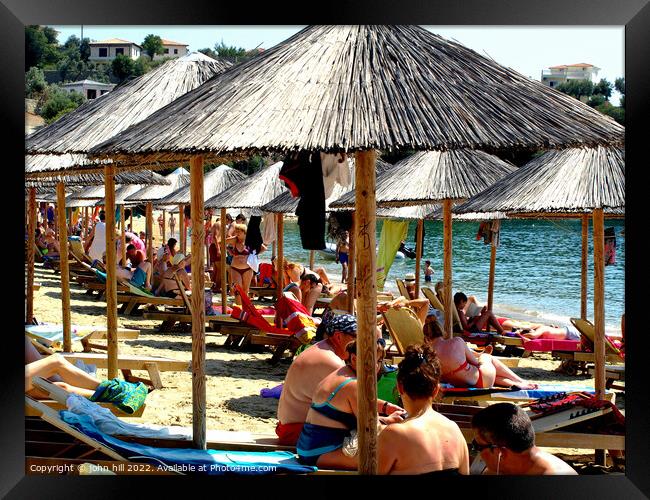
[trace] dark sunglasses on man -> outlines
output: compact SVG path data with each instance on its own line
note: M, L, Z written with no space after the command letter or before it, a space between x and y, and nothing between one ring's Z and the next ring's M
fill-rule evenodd
M470 444L470 448L472 452L479 453L486 449L497 448L499 447L497 445L488 443L489 444L479 444L474 438Z

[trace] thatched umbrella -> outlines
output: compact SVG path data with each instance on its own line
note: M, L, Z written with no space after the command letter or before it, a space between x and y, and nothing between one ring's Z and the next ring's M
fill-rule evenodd
M240 171L222 164L204 175L204 201L226 190L232 186L237 184L247 177ZM155 205L164 209L171 208L170 205L180 206L189 204L190 200L190 188L189 183L179 188L175 191L157 201ZM179 207L179 223L183 220L182 208Z
M97 155L139 162L194 158L198 165L205 158L273 150L347 151L356 152L357 188L357 258L359 322L359 407L360 473L376 472L375 448L376 438L375 313L376 291L373 286L375 267L375 149L534 148L623 143L623 127L577 100L523 76L456 43L451 42L415 26L310 26L255 58L234 67L150 117L147 122L126 131L93 150Z
M125 200L128 203L146 203L146 229L147 241L146 243L149 262L153 262L153 246L152 242L153 232L152 212L153 208L153 203L158 201L176 191L189 185L189 175L187 171L180 167L165 177L170 183L163 186L158 185L148 186L126 197ZM183 231L181 238L181 249L185 253L185 231Z
M515 169L511 164L505 162L497 157L481 151L463 150L453 150L445 152L436 151L417 153L395 164L393 168L377 178L376 198L378 207L395 207L439 203L443 204L444 258L444 303L446 312L453 308L452 297L451 259L452 255L451 234L451 206L454 201L462 200L478 193ZM419 265L421 249L422 223L425 214L431 211L431 206L418 221L418 233L416 249L416 292L419 293ZM352 191L331 205L341 207L354 205L354 197ZM445 314L445 337L452 337L452 314Z
M585 215L591 213L593 217L594 274L594 311L595 341L595 387L597 396L603 399L605 392L605 325L604 302L604 218L606 210L619 216L625 205L624 150L616 148L597 147L593 148L573 148L562 151L549 151L456 208L456 213L499 211L518 217L559 217L570 218L581 217L583 221L583 291L586 279L585 264Z
M120 86L102 98L89 101L50 125L41 129L26 139L26 152L48 154L85 153L93 146L130 126L139 122L180 96L194 89L213 76L227 69L231 64L215 60L199 53L193 53L186 56L170 60L150 72ZM109 378L117 377L117 290L114 236L110 233L107 239L107 305L108 373ZM52 169L48 173L65 172L72 175L80 170L104 171L106 182L106 196L107 226L113 227L115 223L114 210L114 177L117 167L112 162L102 165L78 163ZM62 248L65 257L61 263L62 274L67 273L67 250ZM33 261L33 245L29 244L28 263ZM34 208L30 213L30 221L35 218L35 206L30 203ZM63 201L63 186L59 200ZM64 331L70 330L64 324ZM120 169L126 168L123 164Z
M279 178L279 172L284 162L278 162L253 175L246 177L236 184L205 201L204 208L219 208L221 221L221 262L222 294L222 311L225 311L227 300L227 294L226 287L222 285L226 282L226 266L225 223L226 209L250 209L257 214L262 214L261 207L288 190ZM282 272L281 235L283 230L281 214L278 218L278 272L280 277Z

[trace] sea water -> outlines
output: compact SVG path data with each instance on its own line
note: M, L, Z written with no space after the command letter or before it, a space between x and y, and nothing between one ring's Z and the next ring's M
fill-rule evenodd
M570 317L580 317L582 232L580 220L552 220L548 219L518 220L502 220L499 246L496 255L493 308L497 315L559 325L567 324ZM453 290L476 296L479 301L487 302L487 294L491 246L476 238L479 221L453 221ZM606 220L605 227L613 227L616 237L616 264L605 267L605 319L607 332L620 332L620 320L625 308L624 284L625 258L624 220ZM434 272L432 285L443 279L443 234L441 221L425 221L424 253L421 268L420 283L424 285L424 261L430 259ZM309 251L302 249L296 220L285 220L284 258L309 265ZM415 259L395 259L383 289L397 293L395 280L415 271ZM593 252L592 229L590 222L588 261L588 319L593 320ZM341 266L332 259L325 258L316 252L315 267L323 267L334 282L341 280ZM414 248L416 221L411 220L405 246ZM381 229L381 220L377 222L377 243ZM270 252L260 258L270 258Z

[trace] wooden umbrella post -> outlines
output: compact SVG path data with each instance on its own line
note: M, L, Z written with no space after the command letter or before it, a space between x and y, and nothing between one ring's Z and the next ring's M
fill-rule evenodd
M122 265L125 266L126 264L126 245L125 222L125 213L124 206L122 203L120 206L120 218L121 240L121 255Z
M356 228L355 217L355 212L352 212L352 222L349 234L349 250L348 267L347 290L348 298L347 309L350 314L354 314L356 273L356 241L355 232Z
M193 406L193 443L199 449L206 449L206 385L205 362L206 353L205 340L205 308L204 297L205 293L204 258L203 254L204 246L204 227L202 220L204 201L203 156L195 156L190 159L190 190L191 194L190 203L192 216L191 267L191 276L192 292L191 296L192 312L192 384Z
M376 258L375 254L376 234L376 220L375 177L376 151L370 150L356 152L355 171L355 179L356 237L357 241L356 252L357 293L358 297L357 308L357 356L356 371L358 387L357 403L358 407L357 422L359 449L358 454L358 473L364 475L377 475L377 418L376 331Z
M179 242L182 253L186 254L186 233L184 223L184 205L179 203Z
M489 277L488 286L488 303L487 301L488 310L492 311L493 305L494 281L495 276L496 256L497 251L495 241L495 236L493 235L491 246L490 263Z
M82 237L84 244L88 235L89 219L89 211L88 207L84 207L84 212L83 231L83 235Z
M70 294L70 281L68 257L68 243L66 227L65 210L65 186L63 182L58 182L57 185L57 225L60 229L59 235L60 257L61 293L62 309L63 343L63 350L69 353L72 349L71 338Z
M133 225L133 217L134 207L131 207L130 216L130 220L129 224L131 229L131 232L135 233Z
M445 311L444 338L452 338L453 321L452 307L455 307L452 298L452 215L451 211L452 205L452 200L446 198L443 202L443 236L444 240L443 249L443 270L444 274L443 281L444 286L443 293L443 299Z
M166 242L166 211L164 208L162 212L163 217L162 232L162 244L165 244Z
M28 189L28 228L27 257L26 300L26 315L25 320L26 324L32 324L34 316L34 301L35 251L35 233L37 221L36 192L35 186Z
M146 207L146 235L147 259L153 266L153 209L152 202L148 201Z
M279 301L282 295L283 283L283 278L284 274L283 269L284 264L283 245L283 239L284 235L283 226L283 214L281 213L276 214L277 220L277 256L276 260L277 264L277 282L276 297Z
M419 299L420 293L420 279L421 261L422 249L423 241L422 243L423 231L423 219L418 219L417 223L416 234L416 251L415 274L416 279L415 282L415 297Z
M309 268L313 270L314 269L315 257L315 252L314 250L310 250L309 267Z
M587 297L588 277L587 273L588 265L588 238L589 216L586 214L582 214L582 241L581 264L581 311L580 315L581 319L587 319Z
M605 391L605 321L604 296L604 218L602 209L595 209L593 213L593 236L594 258L594 316L595 338L595 388L597 399L604 399Z
M221 295L222 315L227 311L227 279L226 256L226 208L221 208L220 219L220 251L221 255L220 259L221 263Z
M117 287L116 264L115 225L115 165L106 165L104 169L105 179L105 210L106 238L106 291L107 313L107 340L108 362L108 379L112 379L118 377L118 365L117 360L118 354L117 331Z

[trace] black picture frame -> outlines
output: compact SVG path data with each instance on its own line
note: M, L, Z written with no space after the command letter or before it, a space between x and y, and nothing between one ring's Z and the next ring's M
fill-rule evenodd
M313 4L313 12L305 12L306 3L286 10L274 2L256 5L195 0L180 2L169 0L116 0L89 4L80 0L3 0L0 6L0 38L2 45L0 81L6 95L3 103L5 152L3 196L16 196L14 207L24 206L22 195L24 151L20 150L24 140L24 26L29 24L180 25L259 24L358 23L442 25L519 25L539 26L604 25L625 26L626 128L626 171L628 196L626 212L626 294L628 331L626 398L627 427L626 442L626 476L611 475L568 477L478 477L462 478L452 484L453 495L507 498L643 498L650 495L650 465L649 398L642 367L647 356L644 342L644 308L640 286L648 282L641 274L646 266L641 265L643 215L642 194L634 193L644 185L642 177L647 160L643 146L647 142L642 121L647 119L650 96L650 7L647 0L593 0L567 1L451 0L431 2L348 1L337 4ZM272 489L273 496L295 496L350 495L355 480L362 479L369 497L375 489L382 499L395 494L440 494L441 480L406 478L294 477L250 478L192 478L191 487L186 477L172 478L130 477L127 484L124 477L44 477L24 475L24 402L21 377L23 344L17 331L21 326L20 315L10 312L5 318L5 384L0 394L2 401L0 440L0 495L11 498L52 497L102 497L141 493L154 496L154 489L171 494L173 484L181 487L184 494L198 495L198 488L206 487L214 495L221 495L227 483L241 495L250 487ZM21 216L8 210L6 249L16 253L17 258L8 262L20 262L19 247L12 239L23 233ZM17 293L5 293L5 300L15 300L19 309ZM6 285L5 292L22 279L20 275ZM20 266L10 266L9 272L20 273ZM338 488L341 482L348 483L345 489Z

